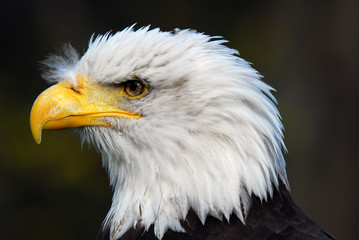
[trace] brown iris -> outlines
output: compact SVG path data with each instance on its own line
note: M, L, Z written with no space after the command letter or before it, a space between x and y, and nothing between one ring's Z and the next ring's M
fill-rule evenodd
M124 90L127 95L131 97L135 97L140 95L144 92L145 88L144 84L140 81L138 80L130 80L124 83Z

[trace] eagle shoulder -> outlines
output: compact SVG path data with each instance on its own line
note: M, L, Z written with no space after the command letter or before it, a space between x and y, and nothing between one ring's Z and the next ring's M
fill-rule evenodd
M288 239L295 240L304 239L329 240L335 238L326 232L316 223L305 214L295 203L284 184L280 184L278 189L274 190L272 198L268 196L268 201L262 201L256 196L252 196L252 205L249 211L244 225L233 213L228 221L224 220L222 221L209 215L203 225L200 220L192 209L188 213L186 219L180 223L186 232L182 233L169 230L164 234L163 240L232 240L236 239L247 240ZM153 240L158 239L154 233L153 224L148 231L139 227L128 230L121 238L121 240L133 240L137 239L144 240ZM99 240L109 239L109 229L102 229L97 238Z

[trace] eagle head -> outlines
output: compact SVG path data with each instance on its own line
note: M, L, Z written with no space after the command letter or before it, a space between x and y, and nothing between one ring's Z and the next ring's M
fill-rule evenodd
M88 49L80 59L74 48L67 46L64 50L64 56L51 56L43 62L47 69L42 76L54 85L42 93L34 103L31 113L31 129L36 141L40 143L42 129L52 129L75 128L82 140L95 146L102 155L102 161L109 174L110 183L114 189L112 205L102 227L110 229L111 240L119 238L130 228L140 226L146 229L153 225L156 237L161 238L167 229L180 232L184 230L180 224L191 208L203 223L207 216L228 220L232 213L244 222L251 204L251 194L265 200L281 182L288 186L282 149L286 149L283 142L281 121L270 86L261 81L259 73L238 56L238 52L223 45L226 41L218 37L212 37L190 30L179 30L175 32L162 32L158 29L151 30L147 27L135 30L131 27L120 32L92 37Z

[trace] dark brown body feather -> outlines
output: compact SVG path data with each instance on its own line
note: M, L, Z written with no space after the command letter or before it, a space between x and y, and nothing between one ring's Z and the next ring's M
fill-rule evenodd
M278 189L274 191L273 197L266 202L262 202L257 196L252 196L252 206L246 219L245 226L236 216L232 215L229 222L225 220L221 221L213 217L208 217L203 225L192 209L187 216L186 221L182 222L182 226L186 231L186 233L181 233L168 230L162 240L232 240L236 239L243 240L282 240L286 239L297 240L316 239L321 240L334 238L323 230L320 226L306 216L300 208L295 204L288 191L282 184ZM137 239L146 240L151 240L156 239L152 226L146 233L143 228L131 229L122 236L120 240L133 240ZM109 229L103 229L96 238L99 240L109 239Z

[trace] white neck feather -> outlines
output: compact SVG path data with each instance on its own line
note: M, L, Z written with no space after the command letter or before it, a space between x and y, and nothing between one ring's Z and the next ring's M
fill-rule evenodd
M168 228L177 231L183 231L180 223L186 216L191 207L203 223L208 215L229 220L230 214L235 214L243 223L251 205L251 195L253 194L264 200L272 193L273 187L277 187L280 181L288 185L284 161L281 149L282 145L281 125L275 110L272 114L274 105L262 92L253 93L253 99L238 100L240 103L217 102L217 106L221 111L215 119L211 119L212 111L211 106L206 107L201 114L201 118L209 120L197 125L191 121L187 123L186 128L195 130L183 131L183 125L169 125L173 119L167 119L163 123L158 119L151 124L147 124L145 118L134 122L126 119L126 131L103 128L85 128L85 136L97 136L89 140L102 151L103 163L109 174L111 184L114 188L114 193L112 206L105 221L110 226L112 239L116 239L123 235L129 228L134 227L138 224L147 230L153 223L156 236L161 239ZM124 126L123 119L120 124L115 118L108 121L115 126ZM258 106L254 100L260 97L268 101ZM156 128L165 124L166 128Z

